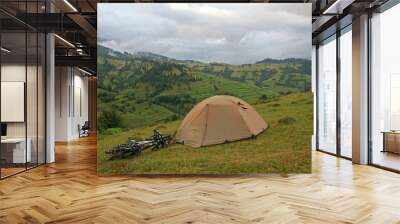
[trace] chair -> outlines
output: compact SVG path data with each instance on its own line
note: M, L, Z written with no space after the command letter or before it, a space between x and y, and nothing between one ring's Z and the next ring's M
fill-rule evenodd
M90 136L89 135L90 125L89 121L85 121L85 122L82 126L78 125L79 134L79 138L84 137Z

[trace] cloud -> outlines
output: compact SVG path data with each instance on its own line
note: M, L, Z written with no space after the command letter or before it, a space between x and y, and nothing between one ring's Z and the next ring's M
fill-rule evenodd
M260 3L230 4L201 4L197 3L187 4L182 3L168 4L151 4L147 3L131 4L101 3L98 7L98 27L99 43L117 50L130 52L147 51L179 59L189 59L210 62L221 62L237 64L252 63L267 58L286 58L291 57L310 58L311 52L311 4L264 4Z

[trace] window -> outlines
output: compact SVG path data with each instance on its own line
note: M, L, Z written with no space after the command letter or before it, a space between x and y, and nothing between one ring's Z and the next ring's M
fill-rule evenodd
M340 39L340 144L340 154L345 157L352 158L352 38L351 25L343 30Z
M371 138L372 142L371 155L371 160L373 164L397 170L400 170L400 103L400 65L399 61L400 43L400 34L398 31L398 21L400 21L400 3L382 13L374 15L371 19L371 38L372 42L371 55L372 62L371 63L372 68L371 75L371 109L370 113L371 125Z
M18 173L45 163L45 60L46 56L45 49L45 35L10 16L0 12L1 20L9 21L9 23L0 23L0 45L1 49L0 66L0 89L1 95L0 99L1 123L1 132L2 137L0 147L0 178L4 178L11 175ZM45 4L42 0L33 2L19 2L17 12L22 14L27 12L30 13L39 13L43 12L40 6ZM13 4L2 2L0 6L4 4L11 6L16 6Z
M318 50L318 125L318 149L324 151L331 153L336 153L336 83L336 39L335 41L336 36L333 36L324 43L320 44Z

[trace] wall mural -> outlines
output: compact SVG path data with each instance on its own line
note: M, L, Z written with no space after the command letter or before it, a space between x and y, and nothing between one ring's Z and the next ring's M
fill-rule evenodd
M313 96L311 92L311 4L208 4L204 3L188 4L115 4L106 3L98 5L98 171L102 174L247 174L270 173L311 173L311 139L313 124Z

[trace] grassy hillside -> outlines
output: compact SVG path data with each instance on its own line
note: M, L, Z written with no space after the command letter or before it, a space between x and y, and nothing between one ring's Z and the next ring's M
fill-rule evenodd
M157 151L147 151L137 157L110 161L104 152L109 148L119 143L123 143L130 137L140 140L151 135L154 128L166 133L175 133L181 120L159 122L155 125L145 126L141 128L131 129L112 135L98 135L98 172L106 174L181 174L222 174L261 173L307 173L311 172L310 138L312 131L312 95L309 91L305 93L294 93L268 100L264 103L260 102L254 107L269 124L269 128L254 140L245 140L231 143L199 148L194 148L178 144L174 144L167 148Z
M117 52L100 46L98 57L98 172L108 174L227 174L256 173L307 173L311 171L310 140L312 129L312 95L309 91L311 85L310 61L303 59L265 59L253 64L236 65L217 63L205 63L187 60L178 60L147 52L140 52L132 54ZM131 138L142 140L151 135L154 129L171 134L176 132L183 118L195 104L213 95L230 95L239 97L253 105L269 125L269 128L255 139L199 148L176 144L159 151L146 151L140 156L110 161L104 151Z
M231 95L239 97L251 104L262 103L280 96L296 92L303 92L310 89L310 75L308 69L309 60L286 60L271 61L261 61L256 64L234 65L215 63L203 63L195 61L181 61L146 52L140 52L136 54L121 53L99 46L98 63L98 107L99 129L100 133L111 133L108 129L115 130L152 126L160 122L168 122L182 119L195 104L208 97L215 95Z

